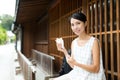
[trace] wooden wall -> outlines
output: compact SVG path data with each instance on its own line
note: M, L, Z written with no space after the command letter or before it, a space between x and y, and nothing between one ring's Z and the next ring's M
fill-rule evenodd
M34 31L34 27L32 26L35 26L35 23L27 23L25 24L24 24L20 27L24 27L21 29L23 29L23 33L22 37L23 41L22 46L22 53L27 57L31 57L31 49L33 49L34 45L33 46L34 42L34 34L33 36Z
M42 16L44 17L38 22L36 27L35 30L34 37L35 35L34 45L34 49L38 50L47 54L48 54L48 15L44 15L46 16Z
M102 49L104 64L105 71L107 79L108 80L120 80L120 14L119 16L120 12L120 1L118 0L92 0L88 1L87 9L88 10L87 12L88 24L88 28L87 32L96 37L100 40Z

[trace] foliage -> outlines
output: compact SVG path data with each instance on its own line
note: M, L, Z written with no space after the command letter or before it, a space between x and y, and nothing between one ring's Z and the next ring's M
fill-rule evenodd
M1 16L0 17L2 27L6 29L7 30L11 30L11 26L13 22L14 18L15 17L10 16L12 15L5 14Z
M0 44L2 44L6 43L7 38L7 34L5 29L1 26L0 27Z

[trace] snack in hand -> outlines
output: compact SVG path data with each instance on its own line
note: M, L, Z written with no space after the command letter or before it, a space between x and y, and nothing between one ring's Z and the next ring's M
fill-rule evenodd
M55 42L56 40L56 43L61 44L62 44L62 48L64 48L64 42L62 38L56 38Z

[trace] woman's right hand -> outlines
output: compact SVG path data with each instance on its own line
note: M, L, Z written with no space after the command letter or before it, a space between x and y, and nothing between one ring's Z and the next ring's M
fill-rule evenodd
M67 51L65 47L63 48L61 43L56 43L57 49L59 51L63 52L67 59L68 58L70 57L70 56Z
M66 49L62 47L62 44L60 43L56 43L57 49L59 51L64 52Z

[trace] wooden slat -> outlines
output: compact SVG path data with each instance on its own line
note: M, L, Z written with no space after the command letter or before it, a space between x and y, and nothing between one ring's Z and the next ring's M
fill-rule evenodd
M113 36L112 32L113 28L113 18L114 20L113 15L113 0L110 0L110 32L111 30L110 38L111 42L110 40L111 47L110 45L111 53L111 76L112 80L114 80L114 73L113 75L114 71L114 65L113 52Z
M107 73L108 67L108 52L107 48L108 50L107 41L107 35L106 33L105 35L105 66L106 76L108 80L108 71ZM104 0L104 5L105 3L104 9L105 9L104 13L104 17L105 23L104 21L105 25L104 23L105 27L105 34L106 32L107 30L107 0Z
M102 31L102 23L103 25L102 21L103 17L102 16L102 1L101 0L99 1L100 7L100 17L99 15L100 21L100 34Z
M111 66L110 64L111 68L111 76L112 80L114 80L114 73L113 75L114 71L114 60L113 55L114 57L113 52L113 34L111 32L110 39L110 43L111 47L110 45L110 50L111 54L110 52L111 58Z
M105 6L104 5L105 9L104 13L105 25L105 33L107 30L107 20L108 22L107 17L107 0L104 0Z
M108 49L107 51L108 47L107 42L108 44L107 39L107 34L105 34L105 69L107 79L108 77L108 71L107 73L108 69Z
M101 48L103 46L102 43L102 33L101 35L102 31L102 1L100 0L98 5L101 5L97 8L99 8L99 17L98 15L99 19L100 23L99 21L100 24L99 25L100 29L99 27L100 31L97 33L100 33L100 38Z
M90 8L88 0L87 1L87 33L90 33L89 28L90 30L90 9L89 6Z
M59 28L58 26L59 31L59 35L63 34L61 32L62 29L61 28L61 18L59 18ZM62 6L60 4L61 2L61 0L59 4L58 3L59 6L57 7L61 8L59 10L59 16L61 16L61 14L64 9L62 11Z
M94 8L92 3L91 5L91 24L90 29L91 27L91 33L93 33L93 29L94 25L93 22L94 24L93 20L94 22L94 17L93 13L94 9L93 11Z
M118 76L118 80L120 80L120 36L119 32L120 22L120 8L119 10L120 6L120 1L118 0L116 0L116 21L117 25L116 23L117 31L117 70L118 74L117 72Z
M98 27L98 18L99 20L98 15L98 4L97 0L95 2L95 33L97 33ZM96 36L97 38L97 35Z
M116 25L117 31L116 29L117 33L117 39L116 37L117 41L117 45L116 43L117 47L117 52L116 50L117 54L117 79L120 80L120 43L119 30L119 17L120 19L119 14L119 0L116 0Z

